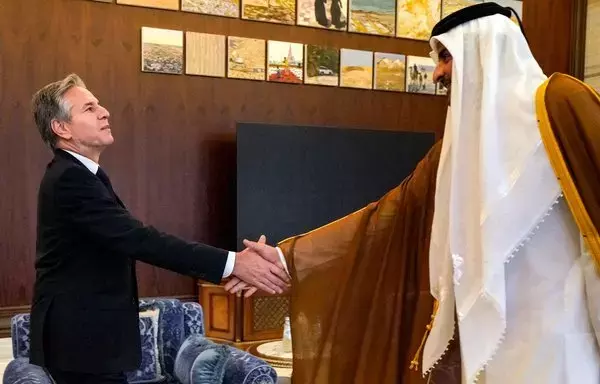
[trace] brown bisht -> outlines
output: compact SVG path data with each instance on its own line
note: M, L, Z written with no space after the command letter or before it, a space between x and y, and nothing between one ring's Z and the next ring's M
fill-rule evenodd
M377 384L420 383L451 384L460 383L460 351L458 337L453 341L447 353L432 372L431 378L422 379L420 369L410 370L411 363L418 362L418 352L422 344L424 332L431 320L433 303L429 290L428 251L434 204L437 168L441 147L439 141L406 180L380 200L344 218L308 233L285 240L279 244L285 254L292 278L291 307L294 361L293 384ZM539 88L536 99L537 111L542 139L571 211L600 272L600 116L600 98L594 90L576 79L560 74L554 74Z
M439 141L401 184L378 201L348 216L306 234L287 239L279 244L285 255L292 278L291 311L293 350L293 384L404 383L424 383L420 370L409 370L410 364L422 341L425 330L431 319L433 300L429 290L428 251L433 212L437 169L441 147Z
M536 98L536 107L542 139L554 171L557 176L566 201L597 267L600 273L600 237L598 231L600 227L600 98L597 92L582 82L567 75L556 73L549 78L538 90Z

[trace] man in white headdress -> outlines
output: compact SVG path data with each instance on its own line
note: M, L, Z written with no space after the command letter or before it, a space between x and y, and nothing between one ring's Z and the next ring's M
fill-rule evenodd
M438 170L430 253L430 276L431 292L439 304L432 329L424 348L423 369L426 373L441 359L454 334L456 319L460 338L463 383L600 383L600 357L593 325L600 325L595 301L599 301L600 280L589 255L583 254L577 225L562 194L562 189L543 142L536 111L536 94L547 79L531 53L522 31L509 18L511 14L496 13L496 6L483 4L457 13L435 27L430 43L437 66L433 77L451 90L450 103Z
M433 78L450 89L449 106L444 137L401 185L375 203L322 228L279 243L292 277L292 334L294 342L294 375L297 383L412 383L423 382L407 373L409 353L419 346L418 329L429 314L422 309L432 304L423 293L422 267L428 260L429 289L435 300L434 311L422 351L422 372L429 384L483 383L488 384L600 384L600 359L597 336L600 332L600 197L600 98L591 88L565 75L555 74L548 80L534 58L520 27L510 20L511 10L491 2L463 9L441 20L432 31L431 45L437 66ZM262 243L244 242L256 251L272 257L277 250ZM235 293L245 285L235 280L226 287ZM418 355L411 364L418 366Z

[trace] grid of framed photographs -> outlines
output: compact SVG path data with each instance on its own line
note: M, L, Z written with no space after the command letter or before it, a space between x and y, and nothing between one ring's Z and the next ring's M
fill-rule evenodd
M409 56L397 53L374 52L368 51L271 40L266 40L235 36L226 36L203 33L146 27L141 28L141 67L143 72L215 77L295 84L303 84L436 95L446 95L445 90L437 87L432 80L434 61L428 57Z
M434 25L442 18L453 12L470 5L493 1L505 6L511 6L519 16L522 11L522 0L91 0L107 3L115 2L121 5L138 6L202 14L272 23L310 27L338 31L421 40L427 40Z

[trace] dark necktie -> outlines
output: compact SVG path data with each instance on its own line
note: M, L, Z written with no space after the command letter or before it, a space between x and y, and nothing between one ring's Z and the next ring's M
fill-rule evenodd
M110 181L107 174L103 171L103 169L99 167L96 173L96 174L98 177L107 188L114 194L114 193L111 182Z
M115 199L119 202L120 205L124 206L120 199L119 198L114 191L112 185L108 176L103 170L103 169L99 167L96 174L98 177L107 188Z

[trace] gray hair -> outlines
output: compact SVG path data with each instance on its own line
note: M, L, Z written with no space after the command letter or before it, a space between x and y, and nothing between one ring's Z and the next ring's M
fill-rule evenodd
M35 93L32 100L33 114L35 122L42 139L51 149L55 148L58 137L52 130L52 120L67 122L71 121L71 104L63 97L71 88L76 87L86 88L82 79L77 74L71 74L63 79L46 85Z

